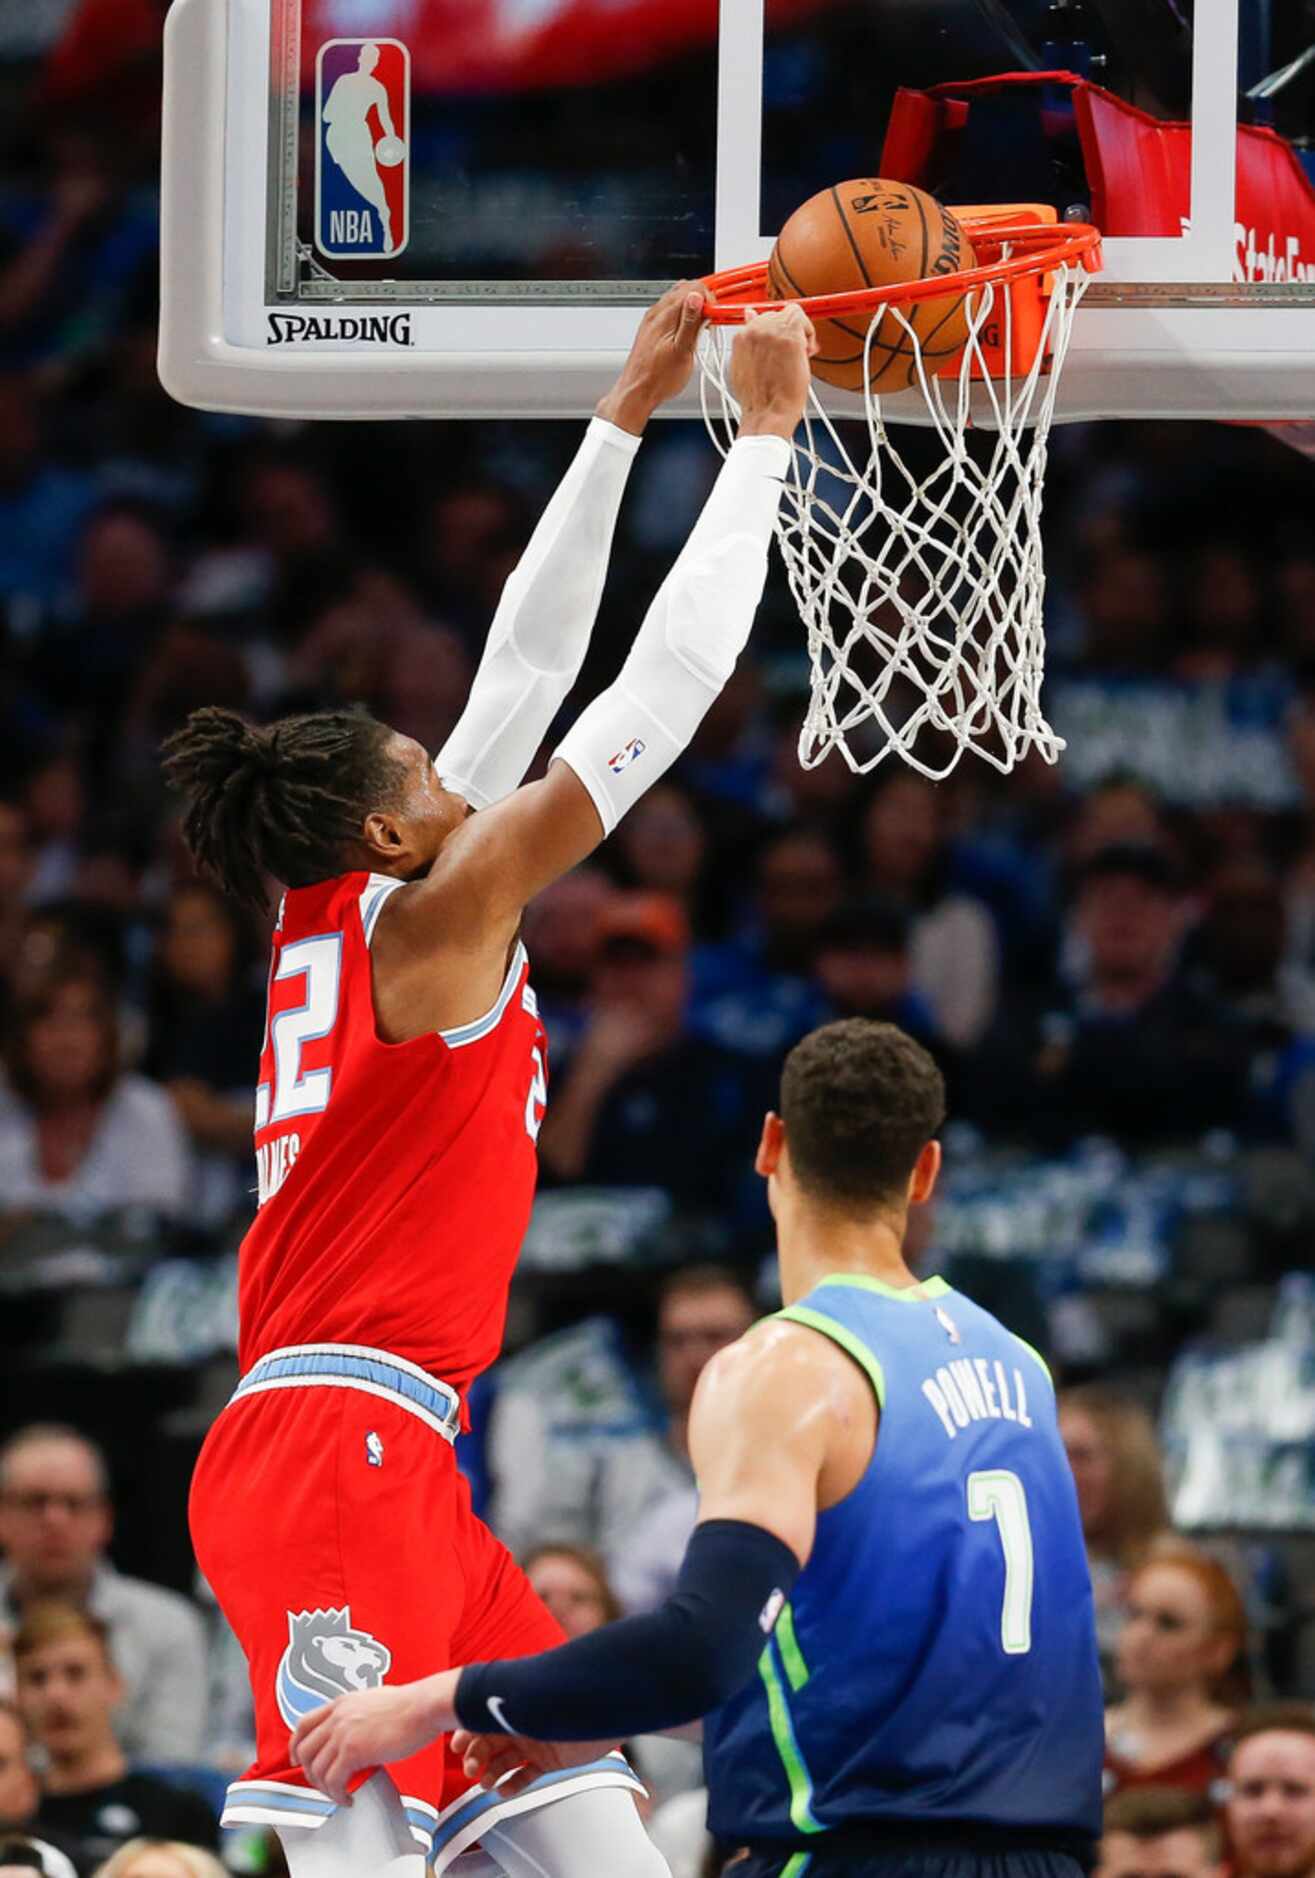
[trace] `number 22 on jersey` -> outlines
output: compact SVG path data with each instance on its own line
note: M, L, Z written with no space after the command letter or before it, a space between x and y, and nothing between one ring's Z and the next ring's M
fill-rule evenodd
M327 1107L332 1089L332 1068L327 1067L306 1071L301 1064L304 1045L328 1037L337 1021L342 979L342 934L330 933L294 941L283 948L273 981L280 982L299 977L305 981L302 1003L281 1010L268 1021L274 1064L273 1081L257 1088L255 1126L257 1130L299 1117L321 1112ZM532 1049L531 1080L525 1107L525 1126L531 1140L537 1140L547 1099L546 1067L540 1049Z

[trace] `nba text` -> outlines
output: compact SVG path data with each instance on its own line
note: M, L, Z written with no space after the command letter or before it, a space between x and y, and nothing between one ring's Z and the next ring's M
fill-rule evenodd
M293 1131L257 1147L258 1205L262 1205L278 1192L298 1158L301 1146L300 1136Z
M994 1418L1014 1422L1025 1428L1032 1428L1022 1374L1018 1368L1011 1369L1012 1383L1000 1360L964 1359L945 1364L921 1384L922 1393L937 1415L950 1439L956 1439L958 1431L973 1422Z
M268 316L267 346L296 342L333 341L413 347L412 318L410 312L366 315L318 315L269 312Z

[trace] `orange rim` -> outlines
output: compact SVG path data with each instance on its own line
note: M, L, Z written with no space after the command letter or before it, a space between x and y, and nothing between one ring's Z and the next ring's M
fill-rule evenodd
M1016 252L955 273L830 294L805 296L787 301L766 297L767 265L765 261L715 273L699 280L707 301L706 316L710 324L742 324L746 310L769 311L791 304L800 306L812 318L826 318L882 307L908 304L954 292L964 293L987 285L1010 282L1029 275L1044 275L1066 264L1079 264L1090 273L1100 269L1100 229L1088 224L1013 223L1001 218L964 219L964 229L977 255L1009 246Z

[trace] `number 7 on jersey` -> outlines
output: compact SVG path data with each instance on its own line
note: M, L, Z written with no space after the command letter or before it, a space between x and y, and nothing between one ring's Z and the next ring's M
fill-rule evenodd
M1027 1654L1031 1648L1031 1619L1034 1573L1033 1546L1025 1491L1021 1479L1010 1470L980 1470L969 1475L966 1483L968 1515L972 1521L995 1521L1004 1556L1004 1589L1001 1619L1001 1645L1006 1654Z

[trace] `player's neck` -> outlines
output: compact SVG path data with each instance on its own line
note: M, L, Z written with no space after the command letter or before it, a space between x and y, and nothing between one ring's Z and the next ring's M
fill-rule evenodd
M1134 1691L1126 1697L1123 1706L1123 1714L1131 1725L1165 1730L1202 1726L1215 1714L1217 1706L1202 1689L1192 1686Z
M783 1302L791 1304L804 1296L826 1277L841 1273L862 1275L897 1289L908 1289L920 1282L908 1266L903 1255L903 1224L878 1218L860 1219L815 1207L786 1205L778 1210L777 1237Z

